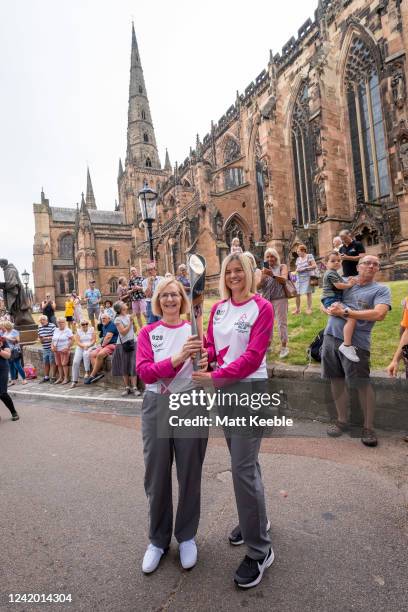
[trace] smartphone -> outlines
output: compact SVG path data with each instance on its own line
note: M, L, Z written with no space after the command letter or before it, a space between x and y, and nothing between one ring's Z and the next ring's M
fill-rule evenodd
M267 269L269 269L269 267L270 267L268 262L266 261L263 262L263 267Z

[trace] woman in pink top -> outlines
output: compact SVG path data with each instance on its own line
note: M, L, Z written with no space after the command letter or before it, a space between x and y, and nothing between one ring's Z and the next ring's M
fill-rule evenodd
M193 371L192 356L202 349L201 339L191 336L191 326L189 322L181 319L180 315L189 312L189 302L182 284L171 277L160 281L152 298L152 313L163 318L142 328L138 336L136 363L137 375L147 384L142 407L142 427L145 468L145 489L149 504L150 527L149 532L150 543L144 556L142 567L144 573L151 573L157 568L162 557L169 547L173 530L172 481L172 463L175 456L179 489L179 498L174 533L179 543L180 560L183 568L188 569L193 567L197 560L197 547L194 539L198 528L200 512L201 474L207 443L208 429L199 431L201 437L193 437L192 430L187 431L185 437L180 437L179 429L170 427L169 418L177 413L170 410L170 394L185 393L194 387L191 377ZM207 369L207 358L204 350L199 366Z
M224 299L214 305L211 311L207 334L208 362L216 362L217 366L214 372L193 372L193 380L204 385L211 381L216 387L240 381L244 383L241 388L247 386L249 395L253 387L264 386L267 379L266 355L273 327L273 309L271 303L255 292L255 276L249 259L243 254L230 254L223 262L220 278L220 294ZM242 588L249 588L259 583L266 568L272 564L274 555L268 533L269 525L266 513L264 491L258 459L258 455L262 437L262 431L259 436L238 434L231 435L224 430L231 457L231 467L239 520L239 526L234 529L229 538L231 544L236 545L245 543L249 551L235 574L235 583ZM234 391L234 387L228 387L227 392Z

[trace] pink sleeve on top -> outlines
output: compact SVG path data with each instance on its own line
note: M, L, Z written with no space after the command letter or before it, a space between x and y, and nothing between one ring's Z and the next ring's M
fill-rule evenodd
M260 311L251 331L249 341L246 349L240 357L225 367L212 372L211 375L214 380L226 378L240 380L248 377L259 368L263 360L269 345L272 330L273 326L274 316L273 308L270 302L260 297L257 301Z
M137 342L136 365L137 374L145 384L152 384L156 382L160 379L169 378L173 378L180 368L174 368L171 362L171 357L165 359L159 362L154 363L154 356L148 330L145 326L139 333Z
M214 339L213 332L213 320L214 314L218 306L222 302L218 302L214 304L211 310L209 319L208 324L207 332L204 338L205 342L204 345L208 353L208 365L216 360L216 355Z

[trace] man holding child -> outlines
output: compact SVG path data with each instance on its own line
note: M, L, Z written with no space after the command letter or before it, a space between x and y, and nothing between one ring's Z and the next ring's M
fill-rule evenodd
M378 442L373 428L374 424L375 396L369 380L370 372L370 359L371 333L375 322L383 320L391 308L391 293L389 288L376 282L375 277L379 270L380 264L378 258L372 255L365 255L359 261L357 267L358 276L355 284L342 292L342 302L336 302L326 308L326 312L330 315L324 334L322 350L322 377L330 380L333 397L336 405L337 417L336 423L330 426L327 433L335 437L350 429L348 422L348 394L345 383L356 386L364 418L364 422L361 440L366 446L376 446ZM348 319L356 320L356 326L353 335L353 341L359 361L351 361L339 349L344 342L344 327Z

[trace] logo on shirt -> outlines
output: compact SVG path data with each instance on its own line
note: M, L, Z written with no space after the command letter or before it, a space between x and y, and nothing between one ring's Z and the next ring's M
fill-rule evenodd
M234 329L239 333L247 333L249 330L251 326L250 322L247 320L247 316L244 312L239 319L234 324Z
M213 319L214 324L215 323L217 323L221 320L225 313L225 308L219 307L215 312Z
M155 351L159 351L163 349L164 336L161 334L152 334L151 338L151 342L152 346Z

